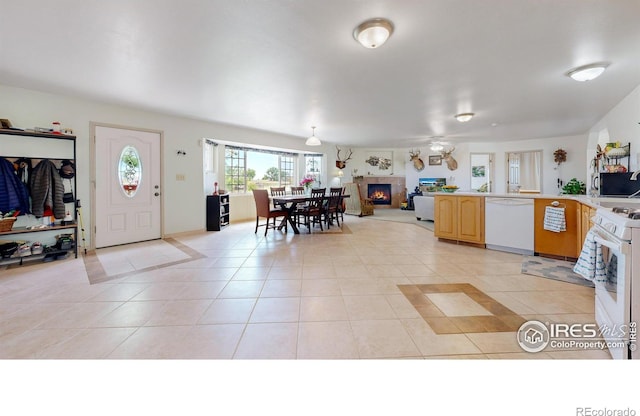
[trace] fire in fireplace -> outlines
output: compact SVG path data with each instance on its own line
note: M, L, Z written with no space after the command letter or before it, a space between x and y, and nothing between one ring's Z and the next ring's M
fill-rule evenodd
M368 184L368 198L372 200L375 205L391 205L391 184Z

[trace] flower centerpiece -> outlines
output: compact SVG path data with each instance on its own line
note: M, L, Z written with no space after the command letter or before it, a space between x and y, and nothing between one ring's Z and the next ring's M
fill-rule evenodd
M310 193L310 191L314 181L315 181L315 178L309 175L307 175L300 181L300 185L303 186L304 186L305 190L306 193Z

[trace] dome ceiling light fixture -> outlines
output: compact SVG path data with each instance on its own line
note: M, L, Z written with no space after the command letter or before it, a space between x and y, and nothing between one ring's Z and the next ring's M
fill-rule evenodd
M444 148L444 147L441 143L433 142L435 143L431 143L430 148L432 151L437 152L441 152Z
M391 35L393 33L394 27L392 23L388 20L383 18L373 18L363 22L355 28L353 35L356 40L366 48L373 49L377 48L383 45Z
M315 136L315 126L312 126L312 136L311 136L306 140L305 144L308 146L319 146L322 144L320 140L320 139Z
M589 81L594 79L601 75L610 64L602 62L600 63L595 63L581 66L573 69L569 71L565 74L575 80L581 82Z
M454 117L460 122L467 122L473 118L475 114L473 113L459 113L461 114L456 114Z
M445 137L443 136L433 136L431 141L429 147L431 151L439 153L451 147L451 143L446 141L441 141Z

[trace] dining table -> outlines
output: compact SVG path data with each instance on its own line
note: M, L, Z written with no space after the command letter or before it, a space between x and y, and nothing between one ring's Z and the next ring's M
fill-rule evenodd
M296 224L294 212L299 204L304 204L313 199L310 195L289 195L273 196L271 198L274 204L279 206L288 212L288 216L284 217L278 227L278 229L282 229L286 224L290 225L294 232L294 234L301 234ZM332 196L328 194L321 197L324 201L328 201ZM351 195L343 194L340 198L347 198Z

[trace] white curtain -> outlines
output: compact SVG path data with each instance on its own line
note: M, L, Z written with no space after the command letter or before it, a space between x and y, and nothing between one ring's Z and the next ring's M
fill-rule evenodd
M530 152L522 153L520 159L520 189L531 190L540 190L541 176L541 152L535 151L537 152Z

